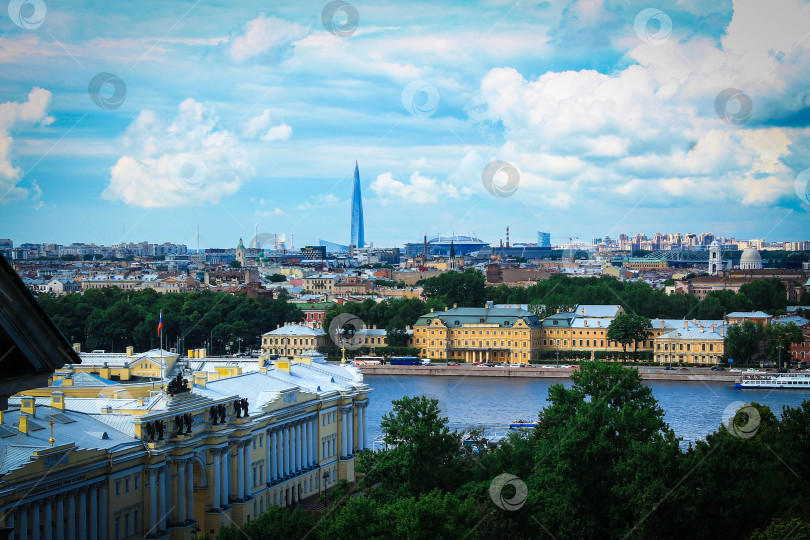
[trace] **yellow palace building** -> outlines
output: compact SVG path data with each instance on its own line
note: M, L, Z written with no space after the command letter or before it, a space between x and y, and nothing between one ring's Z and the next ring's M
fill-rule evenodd
M119 539L150 538L183 539L216 535L221 526L247 523L272 505L288 506L325 491L340 479L354 481L354 455L367 447L365 411L369 389L355 369L325 364L321 355L313 352L265 366L265 359L254 360L254 370L244 374L240 368L192 371L201 361L190 368L179 360L177 373L185 373L162 388L150 382L124 384L87 372L60 369L48 387L29 390L10 398L8 409L0 414L0 524L12 529L13 539Z

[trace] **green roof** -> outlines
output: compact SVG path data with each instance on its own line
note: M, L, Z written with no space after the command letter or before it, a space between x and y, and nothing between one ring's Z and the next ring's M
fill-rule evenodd
M463 325L486 324L497 324L501 327L512 327L519 319L524 319L529 327L540 327L540 321L538 317L530 312L519 308L455 308L444 311L429 313L421 316L414 326L427 326L436 318L440 319L446 327L459 327Z

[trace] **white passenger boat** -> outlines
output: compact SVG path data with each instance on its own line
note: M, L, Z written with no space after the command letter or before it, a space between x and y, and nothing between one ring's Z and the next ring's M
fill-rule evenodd
M780 373L758 372L751 373L747 372L742 374L741 379L735 383L735 387L740 388L776 388L799 389L810 389L810 373Z

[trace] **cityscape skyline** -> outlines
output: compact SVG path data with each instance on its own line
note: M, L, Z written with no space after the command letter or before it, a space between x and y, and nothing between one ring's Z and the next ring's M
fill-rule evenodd
M351 203L352 161L364 162L364 220L376 245L390 245L441 230L497 239L506 225L528 242L539 229L557 238L617 235L621 230L654 232L684 228L713 231L718 235L798 241L810 225L808 128L801 90L807 84L810 44L801 39L810 23L810 11L803 3L785 2L771 8L745 2L706 6L666 5L661 13L672 27L662 36L642 26L646 4L580 6L579 2L512 6L439 3L421 11L411 5L358 8L359 22L350 34L340 35L321 24L321 3L269 7L259 2L221 8L207 3L167 4L148 1L137 14L120 5L111 11L81 2L67 12L55 3L35 28L0 19L5 80L0 121L0 189L3 236L27 239L50 236L58 243L87 237L105 243L163 236L192 245L196 235L189 223L201 223L204 245L228 245L233 237L251 238L256 221L260 231L296 234L299 246L324 236L347 239L351 233L345 215ZM483 175L495 163L510 165L510 190L493 189L504 180ZM741 89L724 108L717 105L729 89ZM105 34L111 15L119 22L114 39ZM220 81L234 81L224 92Z

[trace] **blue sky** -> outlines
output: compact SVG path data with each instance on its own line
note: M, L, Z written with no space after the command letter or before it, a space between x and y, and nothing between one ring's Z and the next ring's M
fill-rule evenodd
M810 240L808 139L810 116L810 5L806 2L644 2L587 0L568 2L306 2L85 2L4 0L0 6L0 235L20 242L73 242L168 241L192 244L199 223L202 247L227 247L255 232L293 236L297 247L323 239L347 243L354 160L360 162L367 240L382 247L420 239L423 234L473 234L495 244L509 225L512 241L535 241L537 230L551 231L552 241L639 232L713 232L719 235L776 240ZM495 196L483 186L482 171L492 161L508 162L519 175L511 196ZM323 25L323 12L332 7L334 25ZM493 178L496 188L507 181L504 171Z

